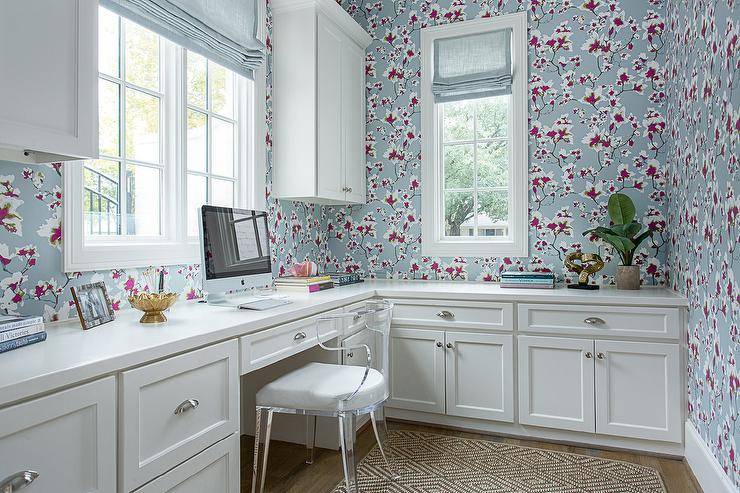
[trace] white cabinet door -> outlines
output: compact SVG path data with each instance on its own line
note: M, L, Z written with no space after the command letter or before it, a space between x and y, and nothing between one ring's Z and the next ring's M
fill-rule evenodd
M67 493L108 493L116 491L116 414L115 377L100 380L0 410L0 481L21 477L24 471L33 471L39 475L28 485L27 489L9 487L0 483L0 491L15 491Z
M97 2L86 0L25 0L0 2L0 115L0 158L30 163L79 158L98 158L97 79Z
M595 347L596 403L596 433L638 438L681 442L681 383L679 367L679 344L612 341L596 341Z
M437 413L445 413L445 373L444 332L431 330L395 328L391 328L390 348L390 397L388 403L389 407Z
M235 433L204 451L139 489L135 493L236 493L240 492L239 483L239 468L240 464L239 455L239 434Z
M519 421L523 424L586 432L595 432L594 391L594 377L593 340L523 336L518 336L519 408Z
M454 332L446 332L446 411L448 415L513 422L513 335Z
M346 201L350 203L365 203L366 197L365 129L365 110L366 106L365 87L365 51L346 36L342 48L342 112L344 136L344 150L343 155L345 178Z
M317 54L318 100L317 104L318 158L318 194L320 198L344 201L345 197L344 175L342 159L343 130L342 125L342 100L341 96L342 82L340 66L342 62L342 46L345 41L345 37L336 25L322 15L318 15L317 31Z

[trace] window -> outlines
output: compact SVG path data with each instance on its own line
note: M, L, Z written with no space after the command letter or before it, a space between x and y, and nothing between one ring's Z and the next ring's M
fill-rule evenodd
M199 262L197 207L203 204L265 208L258 200L264 197L264 148L259 144L265 139L253 137L256 132L264 132L264 106L253 102L264 100L263 91L253 82L197 54L190 52L125 18L100 7L99 12L98 83L99 159L65 167L65 186L68 205L65 209L65 271ZM264 81L263 69L255 72L255 80Z
M514 14L426 28L422 30L422 110L424 145L422 157L422 180L427 191L422 198L423 253L427 255L527 256L527 115L526 14ZM461 84L463 77L453 71L465 70L466 58L473 67L469 70L481 70ZM502 46L500 60L496 60L495 50L478 46L478 38L495 46ZM444 71L450 72L449 83L434 75ZM434 50L448 50L452 54L440 53ZM494 58L490 63L482 56ZM447 70L445 63L455 65Z

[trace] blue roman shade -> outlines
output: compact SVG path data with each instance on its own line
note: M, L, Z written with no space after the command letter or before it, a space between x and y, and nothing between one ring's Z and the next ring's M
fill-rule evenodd
M512 30L509 28L487 32L434 40L433 54L434 58L432 92L437 103L511 94L512 74L511 43Z
M253 78L253 71L263 63L265 48L263 43L257 38L258 6L258 0L100 0L101 5L137 23L190 50L206 57L221 65L249 78Z

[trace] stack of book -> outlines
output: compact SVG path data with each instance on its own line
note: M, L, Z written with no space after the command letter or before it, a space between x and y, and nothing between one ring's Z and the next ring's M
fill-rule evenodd
M9 315L11 316L0 316L0 353L6 352L39 342L45 341L47 335L45 331L42 317L24 317Z
M335 286L343 286L351 284L359 283L364 282L359 273L335 272L327 272L323 275L328 276L332 279Z
M554 274L549 272L530 272L509 271L501 273L501 287L508 288L515 288L550 289L554 288L555 282Z
M275 287L279 289L300 291L309 293L321 291L328 289L333 288L334 284L331 277L327 275L321 275L323 276L307 277L300 277L292 276L280 277L275 280Z

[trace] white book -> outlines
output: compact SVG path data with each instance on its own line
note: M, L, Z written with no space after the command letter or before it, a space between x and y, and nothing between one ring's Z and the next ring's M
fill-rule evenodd
M15 339L39 333L44 331L44 324L42 323L36 324L22 327L0 332L0 343Z

